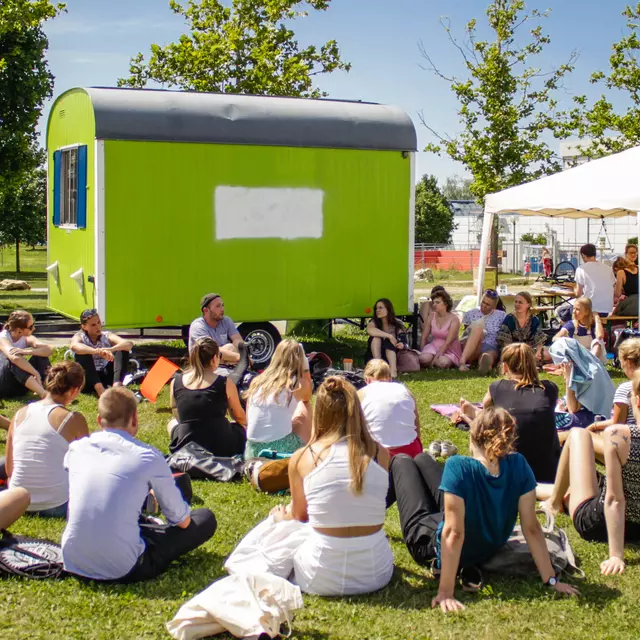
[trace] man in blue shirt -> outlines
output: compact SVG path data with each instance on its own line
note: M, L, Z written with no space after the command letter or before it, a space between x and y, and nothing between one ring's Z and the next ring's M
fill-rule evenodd
M98 405L98 423L102 430L71 444L65 458L65 466L69 472L69 494L68 521L61 541L65 570L90 579L132 582L153 578L165 571L173 560L198 547L211 538L216 530L216 519L209 509L190 510L177 487L170 469L160 452L153 447L136 439L138 428L137 403L133 393L124 387L109 388L100 398ZM160 525L141 520L142 507L151 489L154 493L168 524Z
M203 337L210 337L219 345L222 364L236 364L240 359L238 346L243 340L234 323L225 313L224 303L220 295L216 293L210 293L203 296L200 304L202 315L191 323L189 331L189 351L191 351L196 340Z

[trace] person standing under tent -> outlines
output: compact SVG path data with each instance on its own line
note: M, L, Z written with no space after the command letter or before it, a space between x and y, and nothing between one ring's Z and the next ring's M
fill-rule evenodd
M576 298L585 296L591 300L593 311L601 316L606 316L610 314L613 308L615 278L611 267L596 260L597 251L595 245L589 243L582 246L579 252L584 263L576 269L575 278L575 292Z

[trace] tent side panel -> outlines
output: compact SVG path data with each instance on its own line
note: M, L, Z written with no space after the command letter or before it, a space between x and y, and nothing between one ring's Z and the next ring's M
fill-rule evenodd
M74 89L62 95L52 106L47 129L48 176L47 215L48 249L48 265L58 262L58 284L52 275L48 276L49 293L48 298L48 307L74 318L78 318L83 309L95 306L94 287L87 278L94 273L94 152L95 124L93 110L89 96L82 89ZM77 202L78 224L54 224L54 209L57 195L59 212L61 194L66 190L62 183L69 180L69 173L63 173L64 162L56 177L55 167L61 163L61 154L57 154L58 162L54 163L54 153L61 150L86 147L86 157L82 148L77 154L78 162L86 164L76 170L75 174L79 181L75 185ZM82 280L84 285L82 293L78 282L69 276L83 269ZM85 228L82 219L83 207L84 202Z
M204 292L217 291L224 297L228 314L237 321L346 317L366 315L378 297L390 297L399 313L407 312L409 246L409 202L412 187L410 160L397 151L368 151L153 142L105 141L106 303L110 327L186 324L199 314L198 301Z

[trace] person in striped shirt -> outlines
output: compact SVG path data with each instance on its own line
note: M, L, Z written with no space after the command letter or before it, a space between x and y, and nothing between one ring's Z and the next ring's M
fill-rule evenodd
M586 428L591 432L596 457L604 463L604 445L602 433L607 427L616 424L636 425L636 421L631 407L632 379L635 373L640 367L640 338L631 338L624 341L618 349L618 355L621 367L629 381L620 384L615 392L612 416L608 420L595 422Z

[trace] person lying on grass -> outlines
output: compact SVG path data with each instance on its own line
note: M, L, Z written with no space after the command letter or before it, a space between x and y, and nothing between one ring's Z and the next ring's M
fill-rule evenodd
M579 428L572 429L563 449L554 485L538 485L537 493L539 499L544 500L542 507L557 514L567 501L570 514L578 534L587 541L609 542L609 558L600 563L602 574L607 575L622 573L625 569L624 554L624 542L640 542L640 430L637 425L618 425L607 426L603 435L606 476L599 474L596 469L593 441L589 432ZM635 372L632 382L632 407L637 421L640 416L640 372Z
M394 456L391 461L391 472L397 498L401 526L405 543L414 560L420 565L433 567L440 575L438 592L432 601L432 607L440 607L443 612L451 612L465 608L455 597L456 577L460 571L463 588L477 590L482 586L479 580L473 581L466 577L474 568L493 557L506 543L514 528L518 514L523 532L544 585L558 592L572 596L580 593L576 588L558 581L552 566L542 530L536 516L536 482L530 467L523 456L514 452L515 420L502 408L488 408L479 413L470 427L470 456L452 456L443 466L425 452L413 459L404 455Z
M539 379L536 367L536 357L532 348L524 343L515 343L505 347L502 353L502 369L505 379L492 382L483 400L484 408L495 406L508 410L516 421L515 432L514 450L523 455L530 466L538 482L552 482L555 477L560 455L560 445L555 423L555 408L559 393L558 388L553 382ZM463 398L461 398L461 413L456 417L470 424L480 410Z

